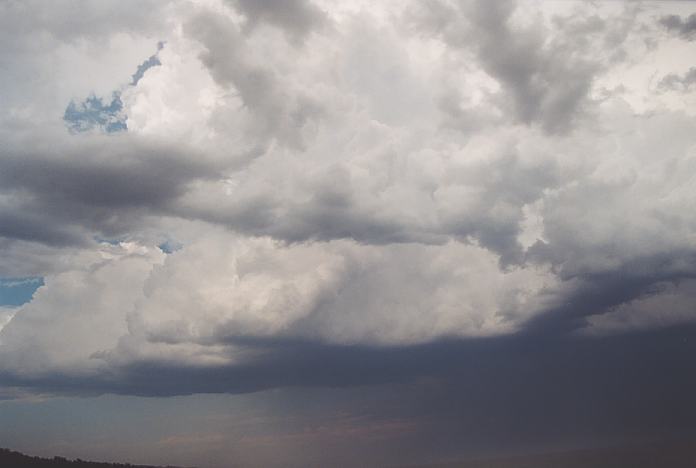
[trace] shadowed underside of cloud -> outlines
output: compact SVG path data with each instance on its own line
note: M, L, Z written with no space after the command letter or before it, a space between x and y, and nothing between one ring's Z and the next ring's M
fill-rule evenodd
M261 424L271 424L271 436L260 436L263 449L283 442L286 429L292 446L324 442L333 446L336 436L348 446L330 457L335 462L369 456L359 446L362 433L335 429L330 421L320 423L293 418L293 412L359 415L358 425L396 419L408 423L408 431L392 438L375 434L376 442L390 451L403 447L404 456L387 458L392 462L413 463L419 460L449 460L481 453L499 454L512 447L533 447L542 453L549 446L559 450L570 440L573 446L612 445L696 436L696 408L692 396L696 388L692 359L696 334L693 325L634 334L593 339L526 335L464 340L444 340L416 346L381 347L324 345L311 341L236 338L234 345L247 348L255 358L244 364L224 366L187 366L180 363L140 362L94 376L48 373L38 378L2 373L0 377L5 385L19 387L29 393L91 396L109 392L158 398L193 393L246 393L281 387L287 389L240 397L244 401L273 399L289 393L290 414L277 404L268 411L274 415ZM256 434L253 424L248 432L244 415L228 408L215 410L215 416L228 417L247 434ZM197 402L194 396L191 400L177 399L172 402L178 413L185 402ZM133 398L115 398L116 411ZM314 432L338 430L335 436L322 437Z
M219 392L244 393L282 386L308 386L339 387L373 385L401 385L421 381L427 388L422 397L410 391L395 392L391 402L408 408L408 416L424 424L437 420L439 434L452 432L466 437L471 444L487 440L506 440L515 434L530 439L568 436L579 437L666 437L691 435L696 429L693 424L696 408L692 396L696 388L692 359L696 338L694 327L690 326L609 338L590 339L564 339L519 335L515 337L441 342L417 346L382 348L320 345L309 342L239 340L239 345L262 351L264 358L238 366L198 368L146 363L124 367L112 373L94 378L77 375L47 375L33 379L5 373L1 376L6 384L33 388L37 391L90 395L106 392L153 396Z
M6 146L0 158L3 170L0 174L0 217L5 219L0 228L5 237L40 242L51 245L83 245L96 234L106 237L120 235L133 230L143 215L154 212L160 214L166 211L166 206L184 192L186 185L196 179L215 177L215 166L192 161L191 153L157 139L150 140L125 136L113 139L109 136L81 136L77 142L60 136L52 139L44 138L29 145L26 140L13 141Z

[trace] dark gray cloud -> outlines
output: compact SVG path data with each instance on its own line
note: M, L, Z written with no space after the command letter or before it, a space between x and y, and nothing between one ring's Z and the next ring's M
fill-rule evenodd
M666 252L659 255L634 258L605 272L588 272L567 274L561 266L559 273L567 283L575 283L576 287L564 297L562 304L549 310L530 321L526 327L542 334L551 333L577 331L587 326L588 318L609 313L619 305L629 303L636 299L661 293L665 283L676 284L696 277L696 254L689 250ZM533 258L537 255L546 256L545 247L537 243L528 254Z
M681 38L692 41L696 38L696 14L692 14L685 18L678 15L667 15L660 18L659 22L665 29Z
M6 237L63 245L84 243L96 233L106 236L121 235L132 229L143 215L166 211L166 207L185 191L186 185L197 178L214 177L215 168L190 161L188 153L179 148L153 141L146 142L124 136L116 139L105 136L89 136L76 140L68 140L58 135L54 141L45 138L43 143L30 148L21 141L10 142L0 157L2 193L10 202L2 208L5 221L1 230Z
M65 246L87 244L86 236L77 229L72 229L68 226L55 226L47 223L47 217L40 213L32 213L19 208L25 207L15 206L11 209L6 208L7 212L0 212L0 236L9 239L16 239L42 243L55 246Z
M310 343L277 341L240 342L247 346L264 350L264 358L247 365L213 369L143 363L121 369L98 379L75 375L47 374L36 379L4 373L1 378L8 385L26 386L61 393L91 395L107 392L153 396L217 392L246 393L279 386L356 387L371 388L372 398L359 404L360 409L375 418L399 417L415 423L418 456L451 453L495 452L503 447L523 447L543 443L562 446L571 442L592 445L605 445L617 441L690 435L695 433L696 406L691 396L696 389L692 360L696 333L693 327L680 327L661 331L592 340L557 336L553 337L527 336L443 342L414 347L374 348L355 346L327 346ZM287 404L301 404L300 398Z

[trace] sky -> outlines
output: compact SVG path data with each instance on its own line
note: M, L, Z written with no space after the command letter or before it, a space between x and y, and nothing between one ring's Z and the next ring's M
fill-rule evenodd
M696 40L696 2L449 1L209 0L8 1L0 2L0 362L0 445L38 455L206 467L383 466L696 437Z

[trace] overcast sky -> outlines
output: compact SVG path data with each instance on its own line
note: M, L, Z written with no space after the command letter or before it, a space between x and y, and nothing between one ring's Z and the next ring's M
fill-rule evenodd
M0 1L0 424L0 445L37 454L207 466L356 466L463 458L468 456L628 443L696 434L696 108L696 2L445 1L207 0L155 1Z

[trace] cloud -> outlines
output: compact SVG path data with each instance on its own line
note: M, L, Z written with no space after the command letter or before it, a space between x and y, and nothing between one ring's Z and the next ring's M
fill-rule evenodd
M99 368L101 362L89 358L93 353L113 345L126 330L126 316L128 309L142 294L142 281L153 266L164 254L158 250L141 249L128 243L115 247L102 246L100 250L87 256L80 267L46 278L45 285L38 289L32 301L18 310L12 320L2 329L0 343L2 367L21 375L33 375L56 371L85 373Z
M689 41L696 39L696 14L692 14L684 19L678 15L670 15L662 16L659 21L662 26L668 31L678 36L679 37Z
M102 29L79 23L71 33L61 20L27 21L31 32L60 39L55 52L63 61L49 90L33 99L22 83L2 119L0 165L0 275L46 277L33 300L16 311L0 332L0 373L16 384L153 394L198 391L247 391L281 385L358 383L358 359L376 359L366 380L389 381L425 374L429 347L539 336L566 339L688 324L696 319L689 311L696 268L694 252L694 116L665 105L640 113L627 96L601 92L605 85L639 87L633 73L661 51L643 45L660 38L640 9L566 5L520 6L513 2L436 2L360 9L322 3L212 2L204 4L174 3L156 9L161 18L128 24L126 10ZM51 63L3 55L13 72L44 77ZM69 134L60 119L67 104L77 128L126 125L129 132ZM108 63L98 85L70 84L80 60L95 70ZM664 65L659 88L689 89L690 75ZM141 50L156 39L168 44L144 62ZM12 40L15 52L33 44L29 36ZM329 376L328 363L344 367L345 375ZM183 375L211 380L189 385L181 381ZM93 93L83 107L69 100ZM285 363L298 372L274 375ZM162 377L160 383L146 382L150 371ZM119 89L111 102L98 99ZM401 360L421 360L414 369ZM395 365L382 379L377 371Z
M245 130L261 140L258 144L264 146L268 144L262 140L274 137L294 148L302 148L301 128L310 120L320 114L320 105L307 93L288 86L276 71L269 67L254 54L240 34L239 27L229 18L209 12L204 12L191 19L185 26L186 32L204 45L205 51L201 53L200 58L209 69L213 78L222 87L235 89L243 106L248 109L250 120Z
M76 42L84 38L104 40L124 30L136 33L155 29L161 24L157 17L161 10L158 2L147 0L145 2L108 0L97 5L81 2L77 3L67 0L57 0L48 7L40 1L32 0L28 2L2 4L3 16L3 33L8 38L14 37L10 45L29 47L44 40L44 35L62 42Z
M152 55L141 64L137 68L136 72L132 75L131 84L133 86L137 86L138 82L142 79L147 71L153 67L161 66L161 62L158 57L159 51L163 50L164 44L163 42L159 42L157 48L158 48L158 52Z
M618 48L625 39L627 26L615 18L602 19L583 10L577 10L570 16L553 16L549 23L538 11L525 17L514 1L507 1L489 5L482 2L434 2L421 4L409 13L409 21L416 29L438 37L453 51L461 55L463 68L473 60L509 99L501 98L494 85L484 98L491 105L500 108L500 115L513 115L515 120L524 124L540 124L545 131L552 133L562 133L570 131L592 103L590 92L595 77L602 72L611 56L602 56L594 52L605 43L613 41L612 47ZM444 103L456 117L463 118L472 111L454 103L448 98Z
M588 326L582 331L591 334L605 334L617 330L640 330L679 325L693 321L693 310L695 297L694 286L696 282L694 279L682 279L678 281L655 283L641 296L620 304L607 313L588 318Z
M247 21L246 28L253 28L262 21L281 28L289 35L292 40L300 41L314 29L323 25L327 21L325 13L310 1L306 0L291 0L281 3L265 0L258 1L248 0L233 0L234 6L245 15Z
M442 337L488 336L510 333L520 328L535 311L554 300L545 293L555 280L542 270L499 272L496 257L480 248L449 244L442 246L397 245L387 248L377 248L344 241L306 245L284 245L268 239L247 240L221 232L216 236L204 238L166 256L162 251L127 243L116 245L102 244L99 251L78 257L73 268L48 277L31 302L20 308L11 322L0 333L2 344L2 367L30 377L54 371L96 376L139 364L200 367L240 365L263 358L247 342L301 341L346 345L408 345L424 343Z
M155 66L162 65L156 53L141 64L133 75L130 83L111 93L111 102L105 105L103 100L93 94L81 102L70 101L63 116L63 120L72 132L84 132L98 129L109 133L127 131L127 116L123 111L123 103L121 99L121 94L129 86L136 86L143 77L146 71ZM158 52L164 47L161 41L158 45Z
M0 159L3 169L0 179L2 183L2 209L1 214L7 221L1 230L5 237L34 241L55 245L84 245L96 232L105 237L123 234L152 209L163 211L170 202L184 192L185 185L197 178L213 177L215 171L211 165L191 162L186 152L177 147L158 141L124 136L90 135L74 139L57 133L49 137L36 138L29 146L23 138L11 137Z
M658 84L658 88L662 90L672 90L684 93L689 92L691 89L692 85L696 84L696 67L693 67L683 74L669 74L662 78Z
M0 306L0 331L10 321L16 312L16 308L12 307L8 307L4 306Z

